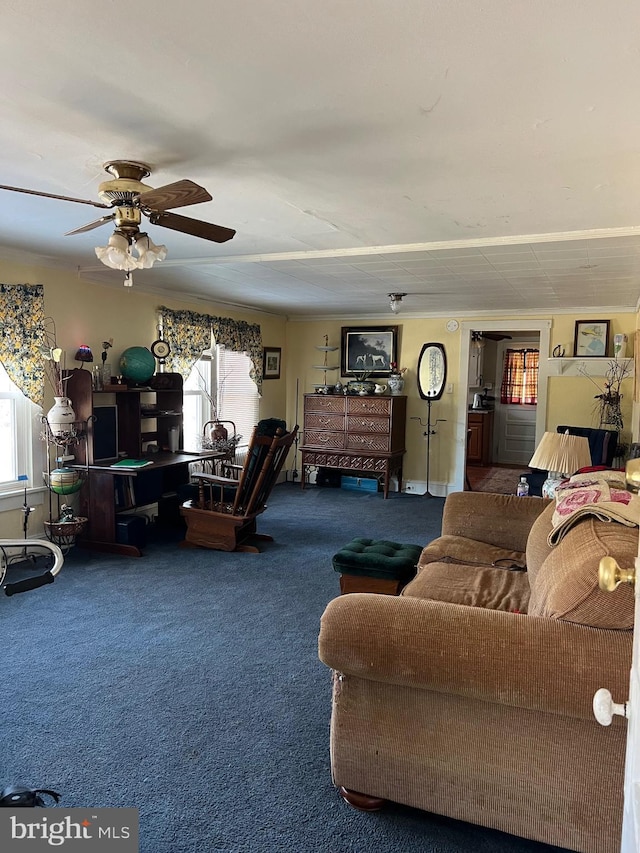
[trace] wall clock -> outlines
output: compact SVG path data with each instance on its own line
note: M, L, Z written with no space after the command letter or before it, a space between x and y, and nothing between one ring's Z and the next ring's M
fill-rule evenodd
M170 351L170 347L168 343L162 339L158 339L152 343L150 348L153 355L158 359L165 359L169 355Z

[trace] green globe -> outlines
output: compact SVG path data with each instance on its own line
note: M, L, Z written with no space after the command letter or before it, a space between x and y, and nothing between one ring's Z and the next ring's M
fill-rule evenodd
M143 383L149 380L154 374L156 364L155 359L149 349L140 346L127 348L121 355L119 363L120 373L126 378L138 383Z

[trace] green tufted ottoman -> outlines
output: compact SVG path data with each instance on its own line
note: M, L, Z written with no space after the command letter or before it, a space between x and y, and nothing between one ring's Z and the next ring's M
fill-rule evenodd
M416 574L416 568L423 546L408 544L402 544L386 540L376 540L368 538L356 538L342 548L333 558L333 569L340 574L340 588L342 594L354 592L370 592L397 595L402 589Z

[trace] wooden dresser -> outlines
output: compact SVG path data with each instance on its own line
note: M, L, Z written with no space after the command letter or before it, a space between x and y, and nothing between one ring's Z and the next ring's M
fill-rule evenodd
M313 466L364 472L383 475L384 499L388 496L390 478L393 473L397 475L399 492L402 486L402 465L405 448L406 396L364 396L305 394L304 399L304 434L301 448L302 462L301 484L303 489L306 481L306 469Z

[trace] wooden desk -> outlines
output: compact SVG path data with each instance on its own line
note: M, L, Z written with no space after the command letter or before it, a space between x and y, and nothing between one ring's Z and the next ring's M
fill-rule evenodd
M162 452L143 457L151 461L151 465L135 470L125 470L111 467L111 463L105 462L86 466L78 464L71 466L87 472L87 480L81 492L81 514L87 516L88 523L81 537L77 540L78 545L96 550L117 553L130 556L142 556L141 550L136 546L117 542L116 527L118 513L116 504L117 486L116 482L119 478L130 477L135 480L151 473L159 480L156 501L189 481L189 464L197 461L218 459L226 455L212 451L193 453L181 451L176 453ZM135 509L136 503L118 508L129 513ZM143 503L155 503L154 499Z

